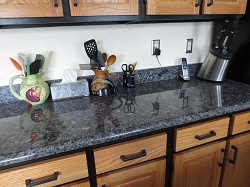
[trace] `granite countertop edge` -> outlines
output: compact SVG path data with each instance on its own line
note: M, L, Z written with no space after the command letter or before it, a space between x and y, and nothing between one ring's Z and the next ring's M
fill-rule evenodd
M188 123L194 123L199 121L221 116L236 112L242 111L250 108L250 102L243 102L243 103L235 105L228 106L215 109L208 110L204 112L183 116L177 118L173 118L166 120L159 121L152 123L145 124L139 128L131 130L129 130L125 133L116 132L112 132L112 134L105 134L105 137L98 136L86 137L77 139L77 140L65 142L60 144L43 147L39 147L34 149L30 149L26 151L22 152L14 153L3 156L0 157L0 171L7 166L15 164L19 164L25 162L50 156L71 151L87 148L88 147L110 142L116 140L125 139L123 138L132 137L138 135L142 135L146 133L162 130L172 127L176 127Z

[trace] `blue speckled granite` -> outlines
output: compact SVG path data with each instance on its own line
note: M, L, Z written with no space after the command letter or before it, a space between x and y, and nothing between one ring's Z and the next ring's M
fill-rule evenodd
M1 104L0 109L0 169L9 165L31 160L95 145L158 130L206 119L217 117L234 112L250 109L250 85L228 80L221 83L216 83L200 80L192 77L191 81L185 82L180 79L174 79L138 84L133 89L126 89L119 87L114 95L103 97L84 97L53 102L50 99L43 104L35 107L29 107L24 101L17 101ZM129 111L126 104L130 104L135 107L135 111ZM186 92L181 92L181 88L187 86Z

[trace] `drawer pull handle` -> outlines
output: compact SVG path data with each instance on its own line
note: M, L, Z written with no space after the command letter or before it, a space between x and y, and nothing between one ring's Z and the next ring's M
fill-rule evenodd
M38 181L32 183L31 180L32 179L28 179L24 182L26 182L26 187L31 187L39 185L53 181L57 180L59 173L60 172L54 172L53 176L50 178L45 179Z
M248 121L248 124L250 124L250 121Z
M202 140L215 136L216 136L216 131L215 133L212 129L212 131L210 131L210 133L205 135L199 136L201 135L195 135L195 139Z
M210 3L207 4L207 7L212 6L214 4L214 0L210 0Z
M222 148L221 151L222 152L224 153L224 158L227 153L226 149ZM223 158L223 163L221 163L217 164L221 167L224 167L225 163L224 159Z
M235 164L237 157L238 152L238 148L236 146L232 145L231 148L234 149L234 155L233 160L231 159L229 159L229 163L234 164Z
M196 6L194 7L198 7L201 6L201 0L198 0L198 3L194 5Z
M57 7L58 7L58 0L54 0L54 6Z
M78 5L78 1L76 0L74 0L74 6L76 7Z
M146 156L147 154L145 149L141 150L141 152L135 155L128 157L124 156L126 155L121 155L120 157L123 161L124 162L128 161L142 157Z

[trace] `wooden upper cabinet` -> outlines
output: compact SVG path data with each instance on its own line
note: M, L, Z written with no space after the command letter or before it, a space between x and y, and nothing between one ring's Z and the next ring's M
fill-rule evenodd
M198 15L200 7L195 5L198 3L198 0L149 0L147 1L146 10L146 14L149 15L189 15L187 14L194 15Z
M119 15L139 15L139 5L138 0L69 0L71 16L100 16Z
M246 8L247 0L204 0L203 7L203 14L245 14Z
M37 1L31 0L11 0L13 1L5 0L1 0L0 3L0 18L21 18L42 17L62 17L63 15L62 0L56 0L58 1L50 0Z

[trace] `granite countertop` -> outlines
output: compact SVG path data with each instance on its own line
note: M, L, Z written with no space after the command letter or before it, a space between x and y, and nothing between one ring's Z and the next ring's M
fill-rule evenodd
M0 109L0 169L10 165L65 152L79 149L145 133L152 132L170 127L175 127L186 123L190 123L215 117L219 117L234 112L250 109L250 85L227 80L221 83L216 83L200 80L192 77L190 81L186 82L179 79L174 79L138 84L134 88L130 89L118 88L116 93L110 96L103 97L91 96L52 102L53 101L47 101L42 105L30 107L24 101L15 101L1 104Z

